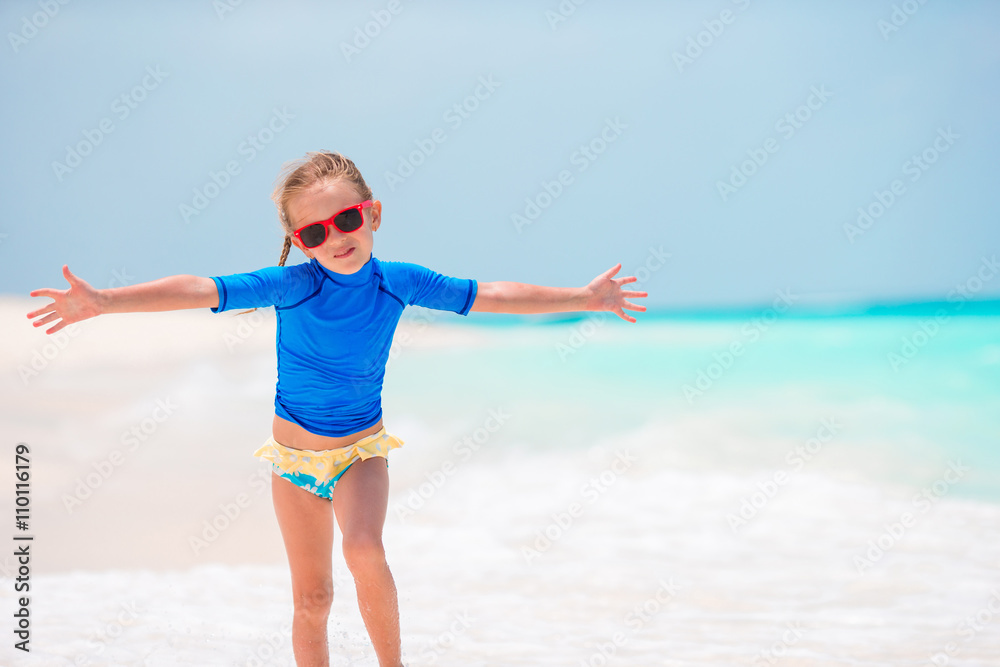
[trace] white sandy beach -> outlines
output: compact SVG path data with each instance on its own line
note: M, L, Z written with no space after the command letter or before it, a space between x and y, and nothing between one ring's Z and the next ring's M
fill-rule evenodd
M383 404L386 427L407 442L390 456L391 496L384 541L400 595L404 657L408 665L731 665L871 666L939 664L983 667L1000 664L1000 505L947 490L923 506L913 498L948 473L944 460L927 463L922 483L886 480L871 472L894 454L877 450L849 418L843 431L857 446L833 444L801 469L789 469L783 454L813 435L828 406L800 391L796 416L776 402L766 411L747 394L747 408L677 410L676 398L649 395L656 378L621 385L614 373L649 373L650 368L603 367L599 352L616 341L695 349L715 325L651 324L644 329L604 326L578 352L590 360L561 361L554 348L571 331L568 326L478 328L445 317L428 326L401 323L396 342L409 335L388 368ZM0 304L3 422L10 462L16 441L31 447L31 655L12 649L14 547L3 549L0 595L5 628L0 664L54 667L73 665L292 665L290 577L271 504L267 468L250 454L269 435L274 389L273 312L241 332L238 318L206 311L108 316L81 323L62 348L28 323L25 314L38 300L5 298ZM333 665L375 665L336 533L334 557L337 585L329 630ZM768 498L735 530L731 518L758 490ZM14 485L8 473L0 494L11 517ZM593 396L592 382L609 382L607 396ZM913 519L897 538L893 528L907 513ZM769 488L777 470L787 472L787 482ZM517 362L543 349L542 362Z

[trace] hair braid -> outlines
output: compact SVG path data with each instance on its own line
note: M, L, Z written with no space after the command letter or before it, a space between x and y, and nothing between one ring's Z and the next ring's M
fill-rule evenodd
M278 265L280 266L284 266L292 245L290 236L286 235L284 239L284 243L282 251L280 257Z

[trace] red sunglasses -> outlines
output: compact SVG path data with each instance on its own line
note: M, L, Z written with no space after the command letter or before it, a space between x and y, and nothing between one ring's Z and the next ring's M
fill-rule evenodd
M314 248L324 243L328 236L328 225L332 223L336 228L345 233L354 232L363 226L363 209L372 206L372 200L367 200L355 205L344 209L325 220L309 224L293 232L294 236L300 240L305 247Z

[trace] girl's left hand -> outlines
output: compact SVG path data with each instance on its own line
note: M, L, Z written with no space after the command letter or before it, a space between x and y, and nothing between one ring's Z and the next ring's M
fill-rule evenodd
M636 276L630 276L616 278L612 277L621 269L621 263L619 263L590 282L585 289L588 295L587 302L587 310L615 312L619 316L629 322L635 323L636 319L625 314L622 309L627 309L645 312L647 307L627 302L626 298L648 297L647 292L621 290L622 285L637 281Z

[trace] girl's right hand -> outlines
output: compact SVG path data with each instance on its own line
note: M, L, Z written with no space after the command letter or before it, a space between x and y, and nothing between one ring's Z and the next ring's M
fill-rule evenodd
M48 334L53 334L69 325L102 314L99 292L87 283L70 272L67 265L63 265L63 274L70 285L70 289L62 290L43 288L30 292L29 296L53 297L53 302L27 314L29 319L42 315L46 316L34 322L33 326L37 327L61 318L61 322L44 332Z

